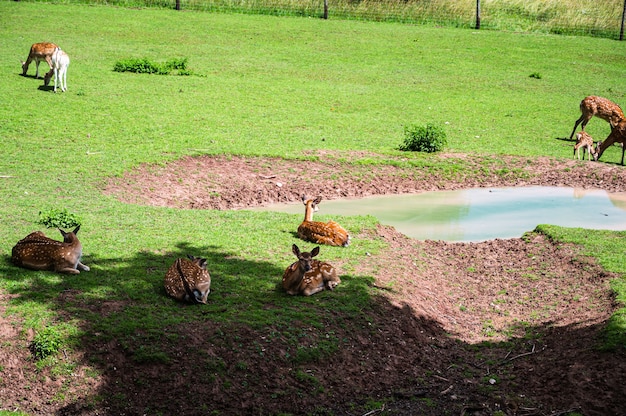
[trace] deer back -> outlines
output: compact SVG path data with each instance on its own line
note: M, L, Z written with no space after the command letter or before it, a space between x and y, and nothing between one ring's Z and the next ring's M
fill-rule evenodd
M580 106L581 112L588 120L594 115L607 121L613 126L619 121L625 118L624 114L620 106L608 99L597 96L589 96L581 101Z
M164 280L164 286L168 295L180 301L206 304L210 290L211 280L209 272L207 270L206 259L188 255L188 259L179 258L171 265L166 274Z
M318 210L317 206L321 201L321 195L314 199L309 199L304 195L302 195L302 200L305 206L305 216L303 221L299 226L297 232L299 238L318 244L322 244L336 246L348 246L350 242L350 237L347 231L335 221L321 222L312 220L314 212Z
M300 295L309 296L324 290L333 290L341 281L337 274L336 269L331 264L313 259L319 252L319 247L314 248L311 252L300 252L298 246L294 244L292 248L293 253L298 257L298 261L290 265L285 271L283 275L282 282L283 287L289 295Z
M82 245L76 235L80 227L80 225L70 232L66 232L59 229L65 241L58 241L50 238L40 231L33 232L17 243L12 250L12 260L15 265L26 268L36 270L51 270L76 274L80 273L78 269L89 270L79 262L82 255ZM78 267L82 266L86 268Z

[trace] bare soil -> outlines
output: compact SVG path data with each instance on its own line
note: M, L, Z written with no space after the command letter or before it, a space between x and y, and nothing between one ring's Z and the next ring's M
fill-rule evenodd
M353 325L337 326L331 318L323 332L306 322L296 322L311 340L332 334L342 341L340 349L298 368L283 358L289 341L275 335L274 327L256 331L243 324L226 327L207 319L205 325L175 328L183 343L167 350L170 361L137 364L116 341L82 345L80 356L64 357L81 364L64 374L52 374L48 369L38 370L27 346L33 335L21 333L19 319L4 314L9 295L0 300L0 409L19 409L32 414L89 415L125 414L236 415L306 414L317 415L565 415L574 412L588 416L626 415L626 350L599 350L603 328L617 306L608 283L613 276L596 264L592 253L581 253L578 247L554 242L535 232L520 238L473 243L411 240L390 227L382 226L353 238L377 238L389 243L383 254L366 258L357 272L374 276L380 295L357 316L342 317ZM349 163L351 159L378 157L370 154L337 155L319 152L321 162L235 157L190 157L162 166L147 166L107 182L105 192L130 203L202 209L235 209L300 199L301 192L332 198L477 187L547 185L626 191L626 168L602 163L539 159L506 158L491 162L471 160L462 155L441 155L481 165L481 170L469 169L455 175L425 173L413 168ZM94 313L105 315L123 306L104 302ZM73 294L62 293L59 302ZM207 368L208 361L220 368Z

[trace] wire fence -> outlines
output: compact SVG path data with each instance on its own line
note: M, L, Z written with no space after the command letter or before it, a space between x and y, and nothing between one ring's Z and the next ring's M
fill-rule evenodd
M441 0L90 0L38 0L43 2L100 4L127 7L151 7L198 11L276 15L321 18L395 22L465 28L558 34L592 36L616 39L623 38L623 22L626 0Z

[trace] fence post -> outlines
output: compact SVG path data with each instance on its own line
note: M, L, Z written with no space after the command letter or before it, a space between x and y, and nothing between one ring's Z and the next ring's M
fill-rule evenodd
M181 10L181 7L180 0L176 0L176 2L175 9L177 10Z
M619 39L621 41L623 40L624 32L624 27L626 11L626 0L624 2L623 12L622 16L620 32Z
M324 12L323 17L324 19L328 19L328 0L324 0ZM626 0L625 1L626 3Z
M480 0L477 0L476 5L476 24L475 28L478 29L480 29L480 12L481 14L480 7ZM625 4L626 4L626 0L625 0Z

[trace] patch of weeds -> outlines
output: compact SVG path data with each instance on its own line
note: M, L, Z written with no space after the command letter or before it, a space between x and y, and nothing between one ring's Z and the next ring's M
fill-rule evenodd
M169 363L170 359L168 355L164 352L158 349L153 346L146 346L142 345L134 351L133 356L133 361L140 363L161 363L165 364Z
M493 337L495 336L497 332L495 327L492 321L491 320L487 320L487 321L483 323L483 326L482 331L485 336L489 337Z
M48 326L37 332L30 346L31 352L37 360L42 360L57 353L61 349L63 337L61 333L57 327L53 326Z
M542 79L542 75L541 74L537 72L534 72L530 74L529 77L535 79Z
M51 208L53 209L44 210L39 212L39 218L37 223L43 225L48 228L61 228L63 229L74 228L82 224L82 219L75 214L71 213L66 209L59 209Z
M425 126L415 125L409 125L404 127L404 142L397 148L402 151L414 151L431 153L441 151L447 143L446 134L443 127L429 123Z
M174 58L169 60L164 63L156 63L147 58L130 58L117 61L114 66L113 70L116 72L125 72L142 73L164 75L168 75L175 71L179 75L192 75L191 71L187 69L187 58Z

